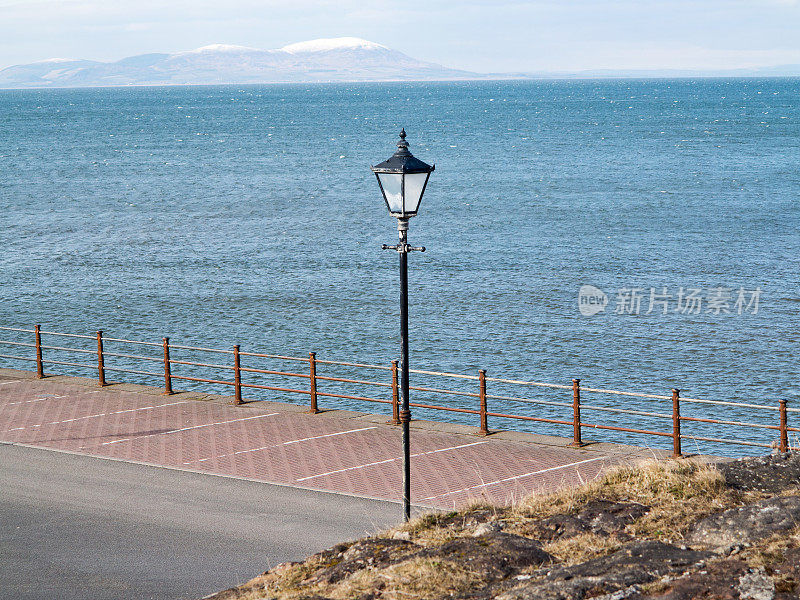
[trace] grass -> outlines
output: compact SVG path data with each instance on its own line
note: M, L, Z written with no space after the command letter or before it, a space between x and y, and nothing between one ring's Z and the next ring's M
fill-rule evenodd
M741 553L741 557L747 561L750 566L755 568L762 567L770 567L777 563L782 562L786 550L800 547L800 524L789 535L781 534L772 536L758 545L747 548Z
M237 600L301 600L319 595L336 600L351 600L367 597L376 593L384 600L425 600L430 598L465 593L480 583L480 575L451 562L417 557L395 564L383 569L367 568L358 571L334 584L309 583L307 577L322 565L294 564L284 565L250 581L243 587L241 595L236 596Z
M590 532L544 544L543 549L557 558L566 565L578 564L594 558L612 553L622 545L621 539L613 536L601 536Z
M464 593L473 588L481 579L480 575L451 562L425 558L414 558L381 570L364 570L354 574L331 591L330 597L336 600L351 600L379 591L381 599L392 600L426 600L434 597L451 596Z

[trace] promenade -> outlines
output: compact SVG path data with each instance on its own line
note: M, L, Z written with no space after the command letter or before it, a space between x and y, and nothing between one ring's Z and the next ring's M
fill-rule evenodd
M99 387L96 380L65 376L50 376L39 380L30 372L0 368L0 442L181 470L398 502L401 489L401 428L387 423L389 416L342 410L326 410L318 414L309 414L306 407L275 401L246 402L234 407L231 398L188 391L165 396L160 388L124 383ZM496 432L482 438L474 427L427 421L411 421L412 502L416 507L448 509L478 498L504 504L532 493L546 492L592 480L611 466L668 455L663 451L590 441L582 448L571 448L569 439L516 432Z

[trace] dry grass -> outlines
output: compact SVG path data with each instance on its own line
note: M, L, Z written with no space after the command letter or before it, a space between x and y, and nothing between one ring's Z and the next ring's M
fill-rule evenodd
M715 498L724 490L724 480L716 470L705 465L688 460L674 461L644 461L638 465L618 467L607 472L603 478L578 488L565 490L552 495L532 496L522 501L515 509L524 516L540 518L559 513L574 513L589 500L600 498L619 501L626 500L652 505L661 503L702 498L708 499Z
M476 515L482 515L484 520L502 520L507 513L509 509L488 503L481 500L474 500L458 510L445 513L427 513L413 519L409 522L389 530L385 535L391 537L398 533L407 533L414 543L427 547L440 545L456 538L470 534L474 530L476 523Z
M672 461L657 461L653 460L627 467L619 467L610 471L602 478L578 488L569 488L550 494L529 496L511 508L500 507L480 501L474 502L458 511L426 514L388 532L389 537L398 532L407 532L413 542L426 546L437 545L458 537L469 535L474 529L474 514L490 512L489 519L503 522L506 531L525 535L527 523L534 519L540 519L559 514L574 514L591 500L602 499L614 501L638 502L652 507L651 512L634 524L631 533L676 539L680 537L681 529L695 518L725 506L741 503L742 497L725 488L723 478L715 469L690 460Z
M414 558L381 570L363 570L356 573L328 592L331 598L338 600L351 600L379 590L381 598L387 600L424 600L440 597L461 594L473 588L480 579L479 575L451 562L425 558Z
M741 503L742 496L725 488L723 476L714 469L693 462L672 462L652 464L640 470L627 469L611 475L609 483L617 488L628 499L638 501L653 507L646 515L629 527L629 532L635 536L672 540L681 539L691 523L717 510Z
M752 547L746 549L741 553L741 557L747 561L750 566L755 568L762 567L769 567L775 564L783 561L786 551L790 549L800 547L800 524L793 531L788 534L781 534L775 535Z
M383 569L365 568L334 584L310 583L307 578L313 569L309 569L304 565L288 565L274 569L268 573L252 580L243 586L241 595L237 596L237 600L301 600L315 595L319 595L336 600L352 600L371 594L378 594L382 600L423 600L436 597L461 594L475 587L481 576L451 562L427 558L413 558Z
M275 598L281 600L288 600L298 598L311 592L308 586L302 584L311 574L323 566L314 556L303 563L297 564L286 563L274 568L264 575L254 578L242 587L242 593L236 600L260 600L264 598Z
M558 514L572 514L578 511L591 499L597 498L601 483L600 481L594 481L577 488L567 488L554 493L541 495L537 494L528 496L512 508L511 515L516 518L527 519L539 519L548 517Z
M612 553L623 544L616 536L602 536L592 533L585 533L571 537L544 544L543 549L554 556L568 566L581 563L587 560Z
M723 477L716 470L705 465L688 460L676 461L648 461L635 466L617 468L608 472L603 478L576 489L565 490L551 495L529 497L513 509L514 523L511 529L524 529L523 522L563 513L572 514L578 511L589 501L595 499L635 502L650 506L651 510L643 517L628 527L628 532L634 535L659 539L680 539L688 525L696 519L723 507L740 503L743 497L725 488Z

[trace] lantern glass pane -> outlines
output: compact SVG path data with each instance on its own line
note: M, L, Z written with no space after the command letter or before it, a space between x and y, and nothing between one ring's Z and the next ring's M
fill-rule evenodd
M414 173L405 175L405 212L410 213L416 213L418 209L422 196L426 180L430 173Z
M382 173L376 173L379 179L391 214L403 212L402 201L402 174Z

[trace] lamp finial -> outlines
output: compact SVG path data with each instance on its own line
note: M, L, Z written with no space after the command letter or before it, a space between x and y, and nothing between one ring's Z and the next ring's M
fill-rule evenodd
M397 149L398 147L397 155L406 155L409 153L408 148L409 144L405 139L407 135L403 127L400 133L400 139L397 143Z

